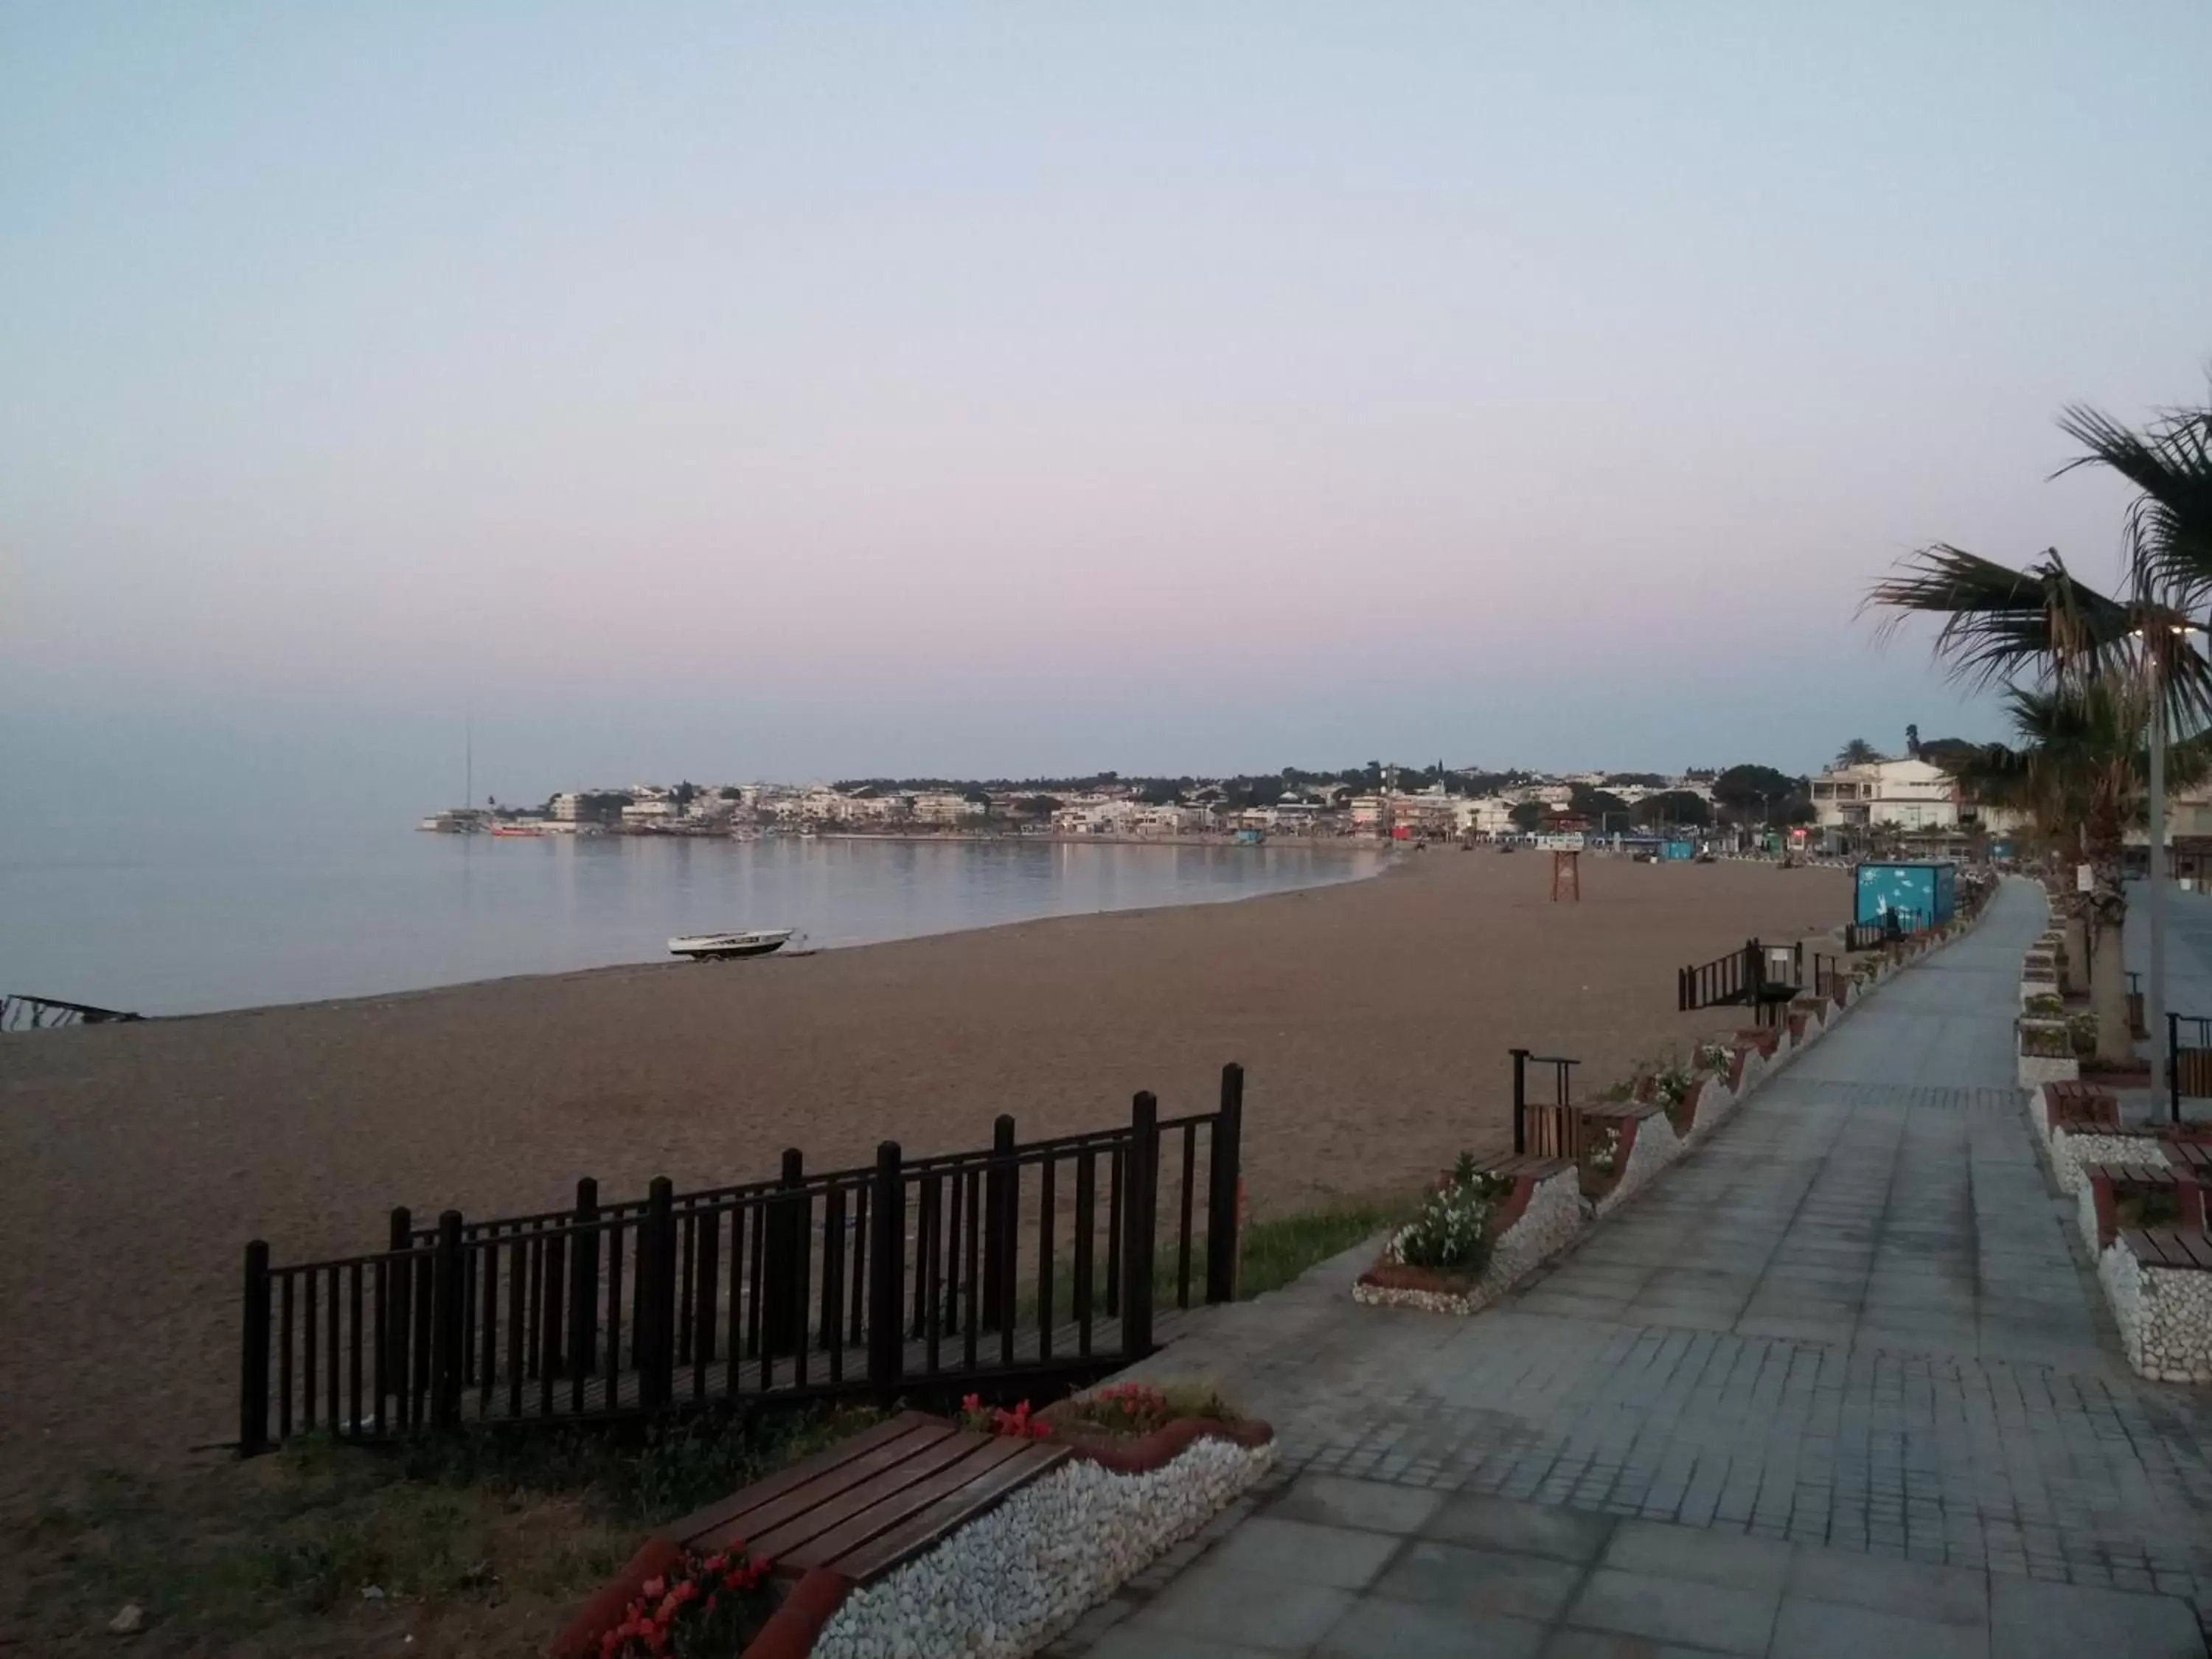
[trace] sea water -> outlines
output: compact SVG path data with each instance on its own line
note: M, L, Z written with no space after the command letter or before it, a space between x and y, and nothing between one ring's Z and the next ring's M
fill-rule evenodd
M1380 867L1376 851L1279 842L1261 847L1103 844L1024 839L944 841L781 836L756 842L652 836L498 838L298 821L230 834L126 833L19 842L0 849L0 990L149 1013L169 1014L379 994L496 977L665 959L671 935L754 927L799 927L816 946L836 947L1073 914L1217 901L1359 878Z

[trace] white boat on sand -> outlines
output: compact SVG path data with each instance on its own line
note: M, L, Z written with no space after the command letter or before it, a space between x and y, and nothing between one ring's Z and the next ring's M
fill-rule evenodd
M793 928L758 929L672 938L667 943L671 953L696 961L720 960L767 955L780 949L797 935Z

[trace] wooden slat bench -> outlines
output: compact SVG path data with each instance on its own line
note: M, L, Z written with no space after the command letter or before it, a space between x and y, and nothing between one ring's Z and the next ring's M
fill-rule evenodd
M2212 1170L2212 1146L2201 1142L2162 1137L2162 1151L2169 1164L2176 1168L2197 1171L2200 1182L2206 1179L2205 1172Z
M1582 1108L1571 1105L1532 1104L1526 1109L1527 1142L1529 1151L1524 1157L1547 1161L1572 1163L1578 1158L1583 1146Z
M2120 1237L2138 1261L2148 1265L2178 1269L2212 1270L2212 1242L2201 1234L2178 1229L2155 1228L2124 1231Z
M2081 1174L2090 1194L2097 1223L2099 1249L2108 1247L2120 1231L2118 1207L2130 1199L2157 1194L2166 1200L2173 1214L2172 1228L2185 1234L2203 1235L2205 1219L2203 1190L2195 1168L2185 1165L2091 1163L2082 1166Z
M2094 1126L2116 1128L2119 1122L2117 1097L2112 1092L2090 1081L2054 1081L2043 1085L2044 1107L2047 1127Z
M1065 1445L981 1433L918 1412L907 1411L665 1528L663 1535L677 1545L712 1552L740 1541L752 1557L770 1560L778 1575L794 1578L814 1568L826 1568L856 1583L866 1583L919 1553L1070 1455Z

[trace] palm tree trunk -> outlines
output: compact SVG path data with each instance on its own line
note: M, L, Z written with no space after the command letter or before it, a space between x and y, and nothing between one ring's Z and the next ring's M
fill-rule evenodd
M2097 1029L2096 1054L2100 1060L2123 1066L2134 1057L2133 1038L2128 1018L2124 945L2127 904L2124 890L2118 819L2115 812L2108 823L2094 824L2085 848L2092 868L2093 885L2085 907L2090 927L2091 957L2090 988Z
M2088 921L2084 911L2083 896L2070 892L2064 896L2063 919L2066 952L2065 975L2063 989L2065 994L2077 994L2086 990L2089 982L2089 951Z

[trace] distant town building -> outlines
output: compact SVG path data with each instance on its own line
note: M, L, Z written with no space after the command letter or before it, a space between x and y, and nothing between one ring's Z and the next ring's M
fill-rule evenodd
M1832 768L1810 781L1810 793L1816 822L1821 828L1860 829L1887 827L1905 830L1954 829L1960 823L1960 791L1954 780L1941 768L1925 760L1907 758Z

